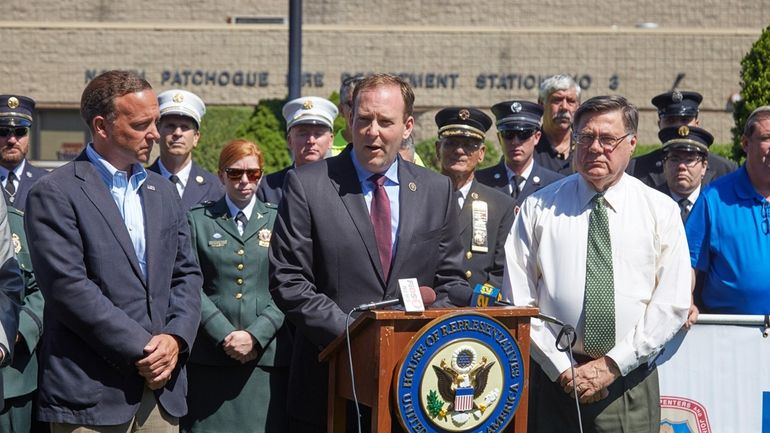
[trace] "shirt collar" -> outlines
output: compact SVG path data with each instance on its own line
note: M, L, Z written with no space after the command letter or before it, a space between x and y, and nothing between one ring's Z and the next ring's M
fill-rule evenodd
M463 200L465 200L474 181L473 178L471 181L466 183L466 185L465 185L458 190L462 196Z
M625 199L629 182L633 182L629 175L622 173L618 182L607 189L604 193L604 199L609 208L616 212L622 206ZM577 196L583 210L589 207L594 196L598 193L584 177L579 174L574 174L579 177Z
M700 194L701 187L702 186L698 185L695 190L694 190L686 197L684 197L680 195L673 191L671 191L671 195L674 200L678 203L680 201L684 198L687 198L690 204L694 204Z
M247 219L250 219L256 202L256 194L252 196L250 202L242 209L235 204L226 193L225 195L225 200L231 217L234 218L236 217L239 211L242 211L245 215Z
M22 160L17 166L12 169L14 170L10 170L0 165L0 175L4 179L8 177L10 171L13 171L15 174L17 179L20 180L24 170L26 159L22 159Z
M116 168L105 159L93 148L93 144L89 143L86 148L86 154L89 159L94 165L102 178L108 186L113 186L113 179L116 173L127 173ZM144 167L138 163L134 163L132 166L132 173L130 177L130 181L133 185L135 189L139 188L147 178L147 173Z
M757 192L752 184L747 172L745 164L744 164L735 171L736 180L734 183L734 189L736 194L739 198L749 200L754 199L761 202L765 199Z
M375 174L365 169L358 161L355 153L355 149L353 149L350 154L359 182L359 183L368 182L370 177ZM398 156L383 174L391 183L398 185L398 161L400 157Z
M158 166L160 170L160 174L167 179L173 174L176 174L183 188L187 185L191 171L192 165L191 159L180 171L176 173L172 173L165 167L160 158L158 160Z
M520 175L525 181L529 179L534 166L534 158L532 158L529 163L525 170ZM510 183L511 178L516 174L511 168L504 164L508 178Z

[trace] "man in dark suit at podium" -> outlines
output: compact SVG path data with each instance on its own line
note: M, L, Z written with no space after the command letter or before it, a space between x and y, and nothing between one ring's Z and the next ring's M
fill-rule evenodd
M344 333L346 314L359 304L399 297L399 278L416 278L420 285L435 288L438 306L468 305L472 293L461 272L463 251L457 229L457 205L450 179L399 159L400 143L411 133L414 122L412 115L414 95L410 86L398 77L381 73L366 78L354 89L353 146L335 157L288 171L270 250L270 289L276 303L296 329L289 384L290 432L318 432L326 430L327 394L327 366L318 362L319 351Z

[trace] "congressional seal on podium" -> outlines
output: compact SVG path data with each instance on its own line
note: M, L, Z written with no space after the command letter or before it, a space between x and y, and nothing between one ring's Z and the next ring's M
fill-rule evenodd
M486 315L473 312L459 312L437 318L428 324L413 340L406 350L397 368L393 394L399 420L406 431L411 433L430 432L502 431L513 419L524 387L525 374L521 351L515 339L502 323Z

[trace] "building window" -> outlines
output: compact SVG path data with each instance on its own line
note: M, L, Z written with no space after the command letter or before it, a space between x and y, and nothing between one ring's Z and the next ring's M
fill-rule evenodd
M83 150L85 145L90 140L90 133L80 117L79 110L71 109L39 109L36 113L35 123L30 152L32 159L46 161L68 161L73 159Z

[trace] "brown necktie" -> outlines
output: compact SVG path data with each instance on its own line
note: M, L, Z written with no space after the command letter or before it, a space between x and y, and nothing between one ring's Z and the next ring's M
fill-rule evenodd
M391 262L392 243L391 224L391 211L390 202L386 191L384 185L386 178L380 174L376 174L369 177L374 186L370 212L370 216L378 248L378 252L382 267L385 280L388 279Z

